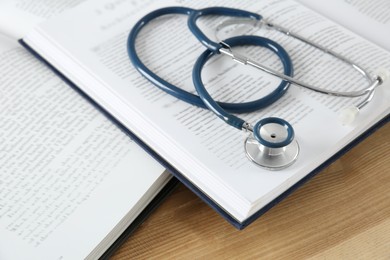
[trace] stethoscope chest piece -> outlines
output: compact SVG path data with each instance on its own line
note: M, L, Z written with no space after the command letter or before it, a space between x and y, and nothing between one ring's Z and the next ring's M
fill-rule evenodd
M286 168L295 162L299 153L299 146L294 136L294 131L291 125L283 119L272 117L261 119L253 128L253 134L248 137L245 142L245 149L247 157L253 162L259 166L271 170L280 170Z

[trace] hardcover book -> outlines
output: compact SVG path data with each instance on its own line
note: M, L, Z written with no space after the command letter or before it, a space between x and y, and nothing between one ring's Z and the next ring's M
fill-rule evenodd
M268 107L259 111L242 115L250 123L265 117L279 117L289 121L295 130L295 135L300 147L299 157L293 165L280 171L271 171L259 167L247 159L244 152L243 143L248 134L227 126L211 112L180 101L157 88L139 74L129 60L126 48L127 37L134 24L147 13L166 6L184 6L199 9L212 6L222 6L246 10L260 14L268 21L278 24L360 64L372 75L379 68L390 69L390 41L380 45L375 39L366 39L372 26L360 27L354 32L340 25L341 21L335 21L294 0L196 1L128 1L96 0L86 2L52 20L33 29L22 40L23 45L94 102L98 107L111 115L113 120L125 126L148 151L153 150L158 160L174 175L197 194L237 228L245 227L301 184L341 155L376 128L388 121L390 109L390 90L383 84L378 87L373 98L352 124L346 125L340 123L338 115L345 107L358 104L366 97L346 98L320 94L292 85L284 96ZM168 15L149 23L141 32L136 42L136 48L142 60L158 75L175 85L196 94L191 77L193 65L205 48L191 33L187 26L187 15ZM292 58L296 79L334 91L352 91L367 87L367 80L349 66L331 56L277 31L264 28L239 27L221 31L222 38L233 35L252 34L270 38L284 47ZM244 102L256 99L270 92L280 83L279 79L233 62L228 57L216 57L206 64L202 74L206 87L216 100L228 102ZM275 55L265 49L254 46L243 46L236 49L259 62L281 72L282 66ZM198 20L198 24L207 36L212 38L217 27L227 17L209 16ZM343 6L345 13L354 6ZM330 5L340 8L335 0Z

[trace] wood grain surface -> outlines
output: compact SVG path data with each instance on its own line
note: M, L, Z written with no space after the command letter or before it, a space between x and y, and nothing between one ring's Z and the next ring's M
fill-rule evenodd
M334 163L242 231L238 231L193 194L183 186L179 186L114 255L114 259L246 259L390 259L390 124L387 124Z

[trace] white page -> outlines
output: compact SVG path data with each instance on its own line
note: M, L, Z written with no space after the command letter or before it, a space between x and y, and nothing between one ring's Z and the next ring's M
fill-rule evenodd
M167 173L162 174L164 169L101 113L23 48L0 36L0 259L84 259L98 246L94 252L94 258L104 252L107 248L135 218L162 187L169 178Z
M265 205L343 147L369 126L389 113L389 91L381 88L372 103L364 109L356 124L349 127L342 126L338 120L338 113L343 107L359 103L355 100L325 96L292 87L282 99L267 109L243 117L252 123L265 116L277 116L287 119L295 128L301 151L298 161L286 170L275 172L262 169L248 161L243 151L243 141L247 135L225 125L209 111L193 107L166 94L141 77L130 63L126 53L126 38L132 25L143 15L162 5L181 4L205 8L210 4L205 1L178 1L174 3L154 1L132 3L122 2L107 11L104 6L115 1L103 0L87 2L72 11L72 15L65 15L39 28L36 33L27 36L26 41L90 95L164 157L196 185L241 222L258 209ZM213 5L232 6L260 13L270 20L290 28L366 66L371 72L378 67L390 68L390 55L351 33L320 17L293 1L249 1L214 1ZM204 49L189 32L185 16L163 18L149 26L139 35L138 44L140 55L154 71L171 82L193 92L191 72L195 60ZM365 80L347 66L338 62L276 32L266 32L268 36L282 44L292 56L297 77L314 84L346 90L367 85ZM205 69L204 81L214 83L206 85L213 95L226 101L244 101L262 94L260 88L267 86L262 91L266 92L279 81L249 69L224 59L225 63L217 61ZM280 68L276 59L260 49L251 49L250 53L270 65ZM208 19L202 22L210 28L221 20Z
M329 0L325 1L305 0L296 0L331 19L371 41L375 43L389 51L390 51L390 38L389 34L390 30L390 1L386 0L376 0L372 1L368 0Z
M38 24L66 10L75 6L84 1L84 0L9 0L0 0L0 33L4 34L13 38L17 39L21 38L34 27Z

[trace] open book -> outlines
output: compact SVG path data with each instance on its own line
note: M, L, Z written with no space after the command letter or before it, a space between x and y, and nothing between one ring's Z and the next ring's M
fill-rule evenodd
M130 63L126 50L126 40L131 28L142 16L160 7L177 5L198 8L213 6L224 6L238 8L261 14L265 19L288 28L345 56L364 66L371 74L378 68L390 68L390 48L384 49L368 41L293 0L259 0L231 1L225 0L207 1L153 1L130 1L93 0L82 3L71 11L37 27L23 38L23 44L67 79L139 138L140 144L154 150L163 164L176 176L239 229L247 225L294 189L349 148L373 129L388 120L390 109L390 91L382 86L377 89L375 97L362 111L353 125L345 126L338 121L338 114L343 108L360 102L362 98L342 98L319 94L294 86L278 101L263 110L242 116L248 121L253 123L264 117L272 116L284 118L293 125L301 151L295 164L281 171L271 171L260 168L249 161L243 151L243 144L246 134L226 125L209 111L186 104L158 89L141 76ZM204 48L188 30L185 16L165 16L151 23L141 32L137 41L137 49L145 63L161 77L184 89L195 93L191 77L192 66ZM368 84L358 73L341 62L278 32L263 29L248 32L266 36L280 43L290 54L294 63L295 77L306 82L333 90L349 91L364 88ZM263 96L279 83L278 79L232 62L230 59L218 57L205 66L203 78L212 96L227 102L243 102ZM241 50L260 62L279 70L282 66L273 55L261 48L246 47ZM223 17L207 17L199 20L199 24L210 38ZM247 33L248 28L237 28L239 34L243 29ZM233 33L229 31L222 32L226 37Z
M75 91L69 88L65 82L18 44L17 40L0 35L0 259L95 259L100 256L110 254L127 235L138 226L151 210L156 206L172 184L166 185L171 177L159 164L136 144L122 131ZM0 5L0 12L5 11L15 19L18 13L1 5L8 3L3 1ZM23 3L27 5L27 1L9 1L8 4ZM15 28L16 34L23 26ZM28 27L33 24L33 20L29 20ZM24 16L19 16L21 22ZM4 34L11 35L4 30Z

